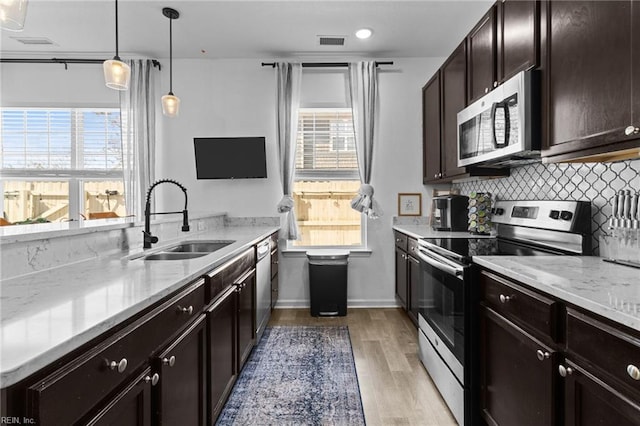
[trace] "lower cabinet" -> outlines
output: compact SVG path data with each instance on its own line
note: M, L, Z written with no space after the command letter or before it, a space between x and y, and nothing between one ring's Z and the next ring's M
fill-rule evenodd
M255 303L256 283L255 268L238 280L236 284L238 297L238 320L237 324L238 334L238 360L237 358L238 371L241 370L250 354L255 342Z
M154 424L171 425L206 425L206 366L205 362L206 346L205 320L207 315L202 314L183 332L152 360L152 364L159 375L159 384L153 388L153 410L156 417Z
M417 240L395 230L395 290L396 296L400 303L414 323L418 325L418 291L420 275L420 263L414 254L417 249Z

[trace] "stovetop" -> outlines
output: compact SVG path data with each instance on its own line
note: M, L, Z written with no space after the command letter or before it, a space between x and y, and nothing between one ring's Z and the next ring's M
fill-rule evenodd
M505 240L500 238L474 238L471 234L469 238L426 238L421 240L434 245L435 245L448 252L457 255L462 263L470 263L472 256L497 255L516 255L525 256L548 255L556 255L561 253L553 250L540 248Z

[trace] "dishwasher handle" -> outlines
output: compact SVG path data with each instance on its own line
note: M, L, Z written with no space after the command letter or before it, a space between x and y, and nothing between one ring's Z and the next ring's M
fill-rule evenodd
M270 240L268 239L257 245L256 253L258 262L269 254L270 254Z

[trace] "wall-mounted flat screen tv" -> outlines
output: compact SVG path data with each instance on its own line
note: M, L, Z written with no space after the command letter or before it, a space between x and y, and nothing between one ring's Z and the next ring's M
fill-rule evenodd
M267 178L265 142L265 137L201 137L194 139L196 169L197 179L234 179Z

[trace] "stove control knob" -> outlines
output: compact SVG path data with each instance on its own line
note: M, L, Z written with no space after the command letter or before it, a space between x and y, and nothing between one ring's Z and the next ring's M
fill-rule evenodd
M560 215L560 212L557 210L551 210L549 214L549 217L552 219L558 219Z
M561 211L560 216L561 219L564 220L571 220L573 216L573 213L569 211Z

